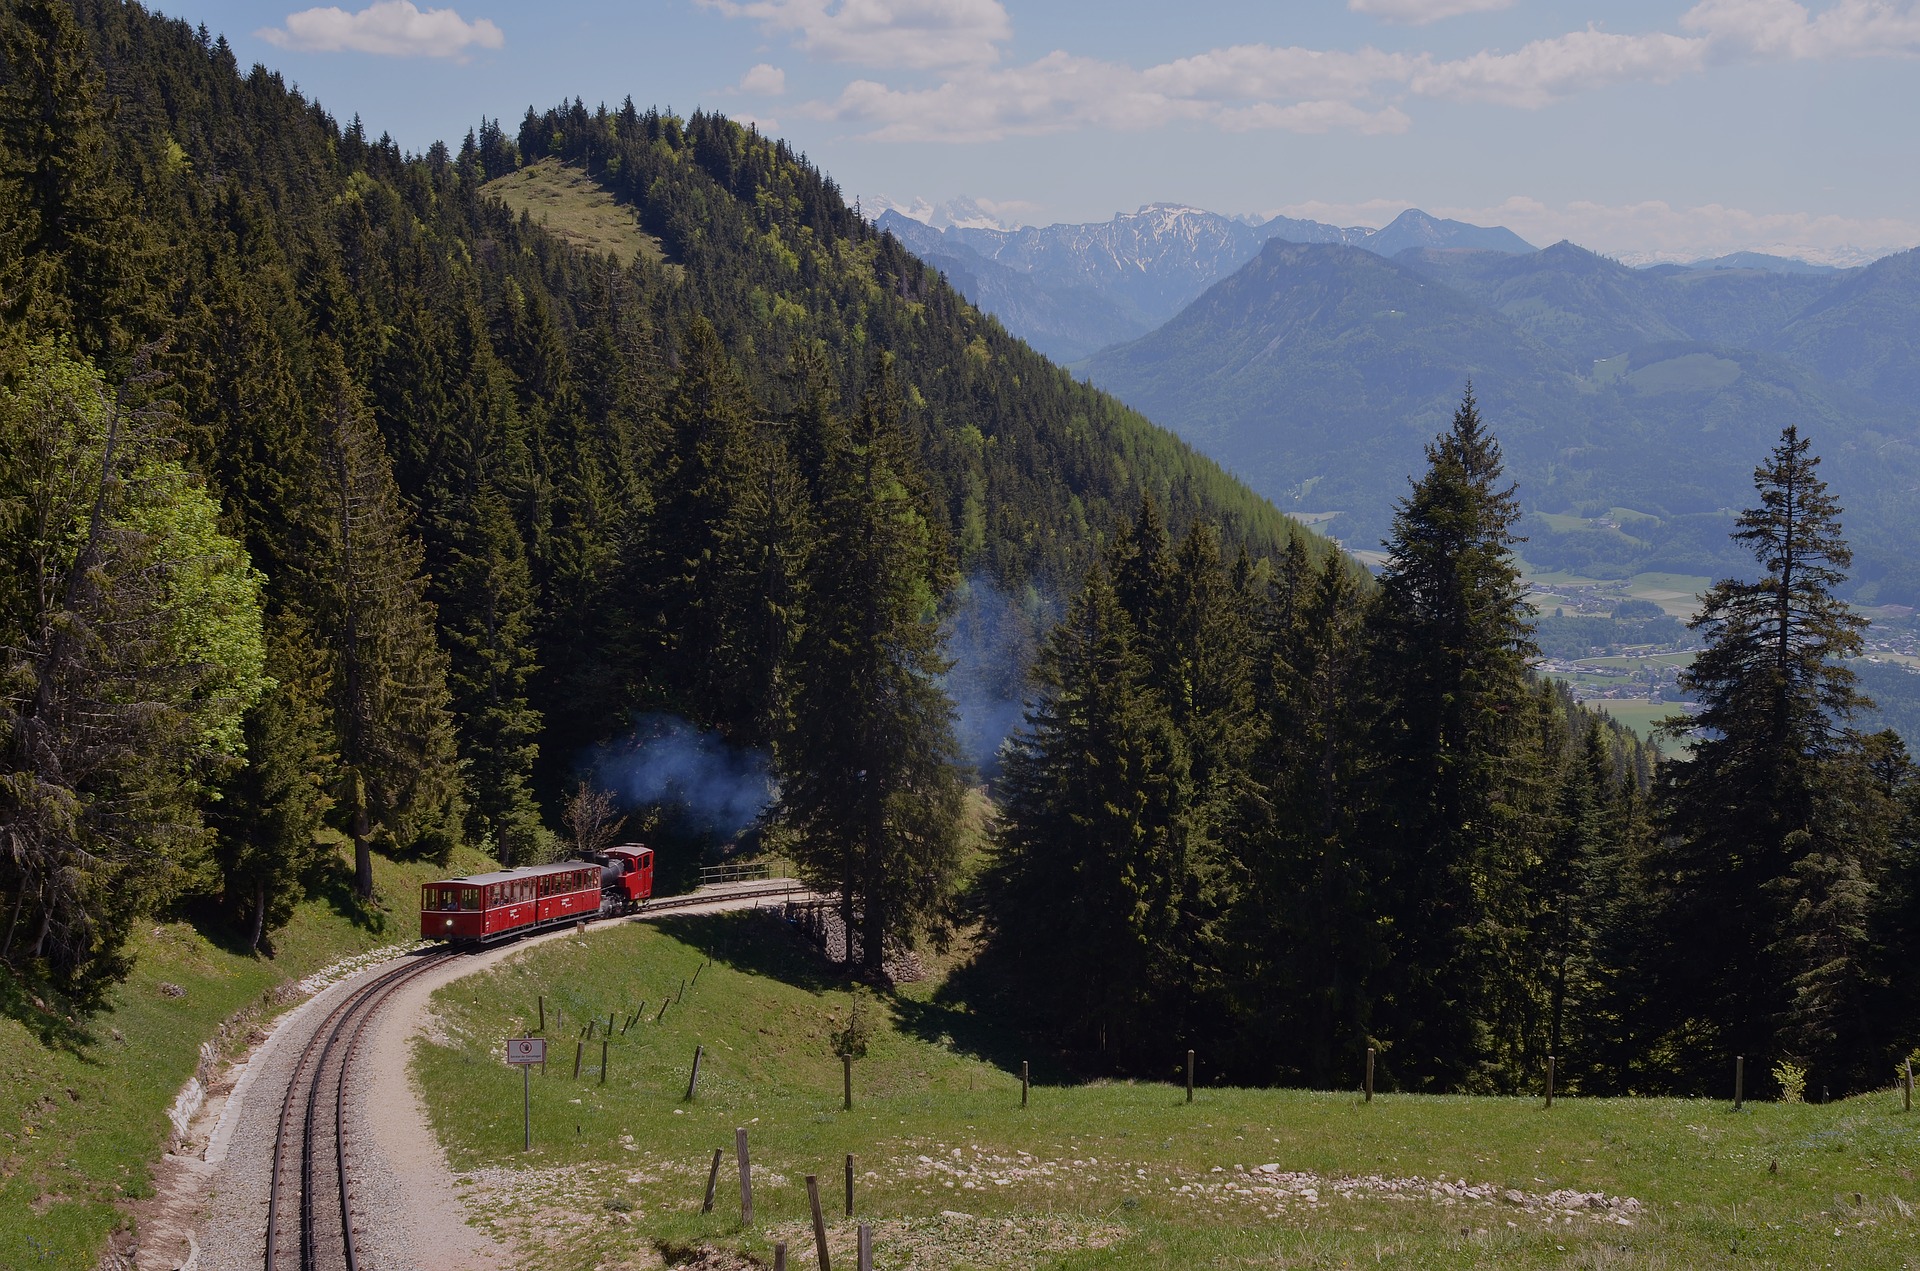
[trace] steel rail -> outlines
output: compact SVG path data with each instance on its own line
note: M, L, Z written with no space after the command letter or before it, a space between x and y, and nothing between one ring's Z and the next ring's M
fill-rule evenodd
M315 1271L317 1257L313 1178L314 1128L328 1060L350 1022L355 1022L354 1041L375 1007L403 982L443 962L452 952L440 949L422 959L381 973L374 980L347 993L318 1025L302 1049L291 1072L276 1135L270 1171L268 1213L263 1261L266 1271L276 1271L278 1261L279 1213L286 1154L286 1141L303 1075L312 1069L306 1092L301 1151L301 1210L300 1259L303 1271ZM352 1042L342 1056L335 1112L336 1162L339 1173L342 1232L350 1268L356 1268L343 1137L346 1067L351 1060Z

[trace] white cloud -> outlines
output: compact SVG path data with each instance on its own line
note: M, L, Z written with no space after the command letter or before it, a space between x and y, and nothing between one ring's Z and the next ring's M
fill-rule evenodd
M1140 73L1144 82L1169 96L1211 100L1268 100L1276 98L1354 98L1371 92L1376 85L1403 82L1421 62L1416 58L1366 48L1353 52L1259 45L1241 45L1208 51L1148 68Z
M872 140L973 142L1096 127L1138 132L1179 122L1210 124L1227 131L1274 130L1316 134L1341 129L1373 133L1405 131L1411 121L1395 107L1355 104L1375 82L1406 72L1391 56L1377 53L1317 55L1309 51L1246 46L1143 69L1056 51L1021 67L958 73L931 87L902 89L866 79L849 84L836 101L813 105L816 115L869 127Z
M1726 62L1920 53L1920 0L1837 0L1816 14L1796 0L1698 0L1681 19L1682 31L1620 34L1594 26L1505 51L1486 50L1455 59L1374 49L1332 50L1252 44L1215 48L1142 68L1058 50L1019 66L995 65L1011 28L1000 0L698 0L727 16L754 19L816 55L936 73L892 83L866 77L846 84L835 100L807 103L805 114L848 123L875 140L975 142L1088 128L1139 131L1175 124L1200 124L1228 131L1403 133L1413 126L1406 101L1424 97L1536 110L1574 95L1614 85L1668 83ZM1501 4L1502 0L1348 0L1355 10L1419 21Z
M1490 205L1424 206L1430 214L1486 225L1503 224L1530 241L1542 245L1564 239L1635 265L1664 261L1685 262L1743 251L1758 251L1839 265L1856 264L1920 244L1920 219L1846 217L1798 212L1765 212L1714 204L1680 207L1654 200L1619 205L1577 200L1555 206L1533 197L1517 196ZM1383 225L1414 202L1403 198L1382 198L1350 203L1306 202L1276 208L1269 212L1344 225Z
M1591 29L1531 43L1512 53L1481 52L1462 59L1429 65L1410 77L1408 86L1420 95L1536 109L1567 95L1622 82L1669 82L1705 65L1709 40L1668 34L1622 35Z
M999 0L698 0L727 17L756 19L769 33L792 36L803 51L826 60L879 67L921 69L984 65L998 60L999 46L1011 37L1011 21Z
M1888 3L1884 0L1842 0L1816 16L1794 0L1704 0L1682 17L1682 26L1713 38L1721 55L1801 59L1920 54L1920 5Z
M487 18L469 22L452 9L419 9L409 0L378 0L354 14L337 7L320 7L289 14L282 25L256 31L255 35L280 48L326 52L349 51L392 56L463 57L470 48L500 49L505 43L501 29Z
M1517 0L1348 0L1349 10L1394 22L1422 25L1447 18L1471 13L1493 11L1511 7Z
M745 74L737 87L738 91L761 96L780 96L786 92L785 71L768 63L761 63L754 66Z

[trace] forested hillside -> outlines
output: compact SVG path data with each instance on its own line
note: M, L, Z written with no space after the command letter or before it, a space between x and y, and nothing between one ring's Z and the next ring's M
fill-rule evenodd
M857 537L901 548L838 602L891 623L844 633L842 676L934 632L963 573L1003 600L1009 639L1030 638L1108 535L1150 493L1182 525L1204 517L1257 555L1284 548L1291 525L1208 461L1028 351L845 205L832 182L784 146L718 117L569 105L414 156L306 99L266 68L240 69L223 38L110 0L18 0L5 8L0 106L0 382L4 382L8 794L0 878L5 960L83 1005L124 969L115 956L130 921L155 905L208 896L253 945L268 944L328 823L355 841L365 889L370 849L436 855L463 839L513 862L553 852L574 764L645 710L669 712L729 743L770 745L808 724L801 601L843 564L813 546ZM488 182L554 155L618 194L661 248L626 262L577 250L482 192ZM929 650L901 674L926 683L941 665Z

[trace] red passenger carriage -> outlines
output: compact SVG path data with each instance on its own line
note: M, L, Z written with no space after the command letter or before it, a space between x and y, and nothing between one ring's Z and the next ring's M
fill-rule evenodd
M596 855L593 859L498 871L422 885L421 916L422 938L482 942L595 917L631 912L651 896L653 853L643 845L629 844Z

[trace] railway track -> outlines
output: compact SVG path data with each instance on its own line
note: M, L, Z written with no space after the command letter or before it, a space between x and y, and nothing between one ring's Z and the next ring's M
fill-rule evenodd
M809 891L792 879L775 879L761 885L745 886L719 893L702 894L698 892L660 899L649 900L644 908L638 911L637 916L644 917L661 912L727 901L809 896Z
M347 1112L349 1067L364 1030L386 997L401 985L458 955L442 948L409 958L407 964L387 971L345 995L315 1029L290 1074L272 1154L263 1265L267 1271L319 1271L323 1267L358 1271L350 1171L352 1163ZM297 1229L285 1220L297 1206Z
M440 948L413 956L346 994L319 1023L294 1063L285 1094L272 1153L263 1264L266 1271L331 1271L335 1268L358 1271L348 1102L350 1069L362 1035L386 998L403 984L459 955L454 949ZM735 886L721 893L692 894L650 901L637 917L723 902L806 895L789 880L770 880L763 885Z

